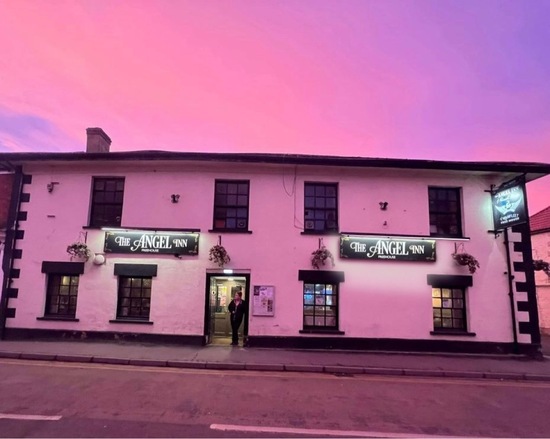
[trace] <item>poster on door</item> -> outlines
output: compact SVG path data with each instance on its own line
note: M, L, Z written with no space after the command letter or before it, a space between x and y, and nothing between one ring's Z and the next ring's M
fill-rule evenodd
M252 311L254 316L274 316L274 286L268 286L262 285L260 286L253 286L252 307L253 307Z

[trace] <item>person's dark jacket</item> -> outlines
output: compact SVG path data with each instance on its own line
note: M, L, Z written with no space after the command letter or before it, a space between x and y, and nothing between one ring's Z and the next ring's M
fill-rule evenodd
M235 301L233 299L228 306L228 309L231 314L231 320L234 321L241 322L246 312L246 308L245 303L242 299L239 304L240 305L236 305Z

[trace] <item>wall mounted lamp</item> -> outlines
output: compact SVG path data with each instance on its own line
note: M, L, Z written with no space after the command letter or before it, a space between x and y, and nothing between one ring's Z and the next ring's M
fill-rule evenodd
M382 210L387 210L388 202L383 201L385 202L379 202L380 208Z
M172 193L171 198L172 203L178 203L180 196L179 194L173 194Z
M57 185L60 183L58 182L53 182L53 181L47 184L47 191L50 193L52 193L56 184Z
M94 258L93 259L93 264L96 265L101 265L105 264L106 260L105 256L102 254L95 254Z

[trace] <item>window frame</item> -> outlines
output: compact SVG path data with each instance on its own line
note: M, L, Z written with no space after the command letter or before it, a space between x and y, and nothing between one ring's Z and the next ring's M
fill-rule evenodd
M125 177L97 177L92 177L91 200L89 222L89 227L120 227L122 223L122 218L124 201L125 183ZM107 206L113 206L118 207L120 211L120 215L117 215L113 218L106 215L104 209L103 216L99 216L97 212L100 208L104 208ZM105 185L110 182L115 182L115 189L112 191L102 190L96 189L96 184L103 181ZM114 192L115 201L98 201L99 194L111 193ZM116 202L116 194L122 192L121 200ZM122 182L122 189L118 189L118 184Z
M121 321L127 320L134 321L140 321L149 322L150 320L152 293L152 276L120 275L118 275L116 319L116 320ZM132 315L130 309L138 307L132 305L132 300L141 300L139 301L149 300L147 316L141 315L141 311L143 308L143 302L139 305L140 313ZM132 292L139 289L133 285L134 280L140 280L140 287L139 285L140 296L132 296ZM149 280L150 286L144 288L149 290L149 296L143 296L144 289L143 282L145 280ZM123 296L123 288L129 288L130 296ZM123 280L129 279L130 286L123 285ZM128 308L128 315L123 315L122 308ZM130 304L130 305L122 305L124 299L128 299Z
M56 273L47 273L46 293L44 315L45 318L60 318L75 319L78 302L78 289L80 282L80 274ZM62 297L67 297L67 312L60 312L61 300ZM51 310L53 298L57 298L57 312L52 312ZM68 293L65 295L61 293L61 287L68 287ZM67 284L63 283L64 278L69 278ZM71 300L74 296L74 304L71 306ZM56 285L55 281L56 279L60 280ZM76 279L76 286L73 282L73 279ZM53 290L55 286L56 291Z
M429 186L428 191L429 235L435 237L464 237L462 211L463 211L462 202L462 189L459 187L451 187ZM448 204L454 201L449 199L449 194L453 194L456 198L456 212L454 212L449 208L433 210L432 205L432 200L435 204L438 200L443 205L446 200ZM440 231L442 222L440 219L444 217L452 217L456 223L457 231L456 233L452 233L448 230ZM444 191L446 192L446 198L443 200L439 198L439 194ZM432 191L438 191L435 201L432 197ZM432 221L432 216L437 216L438 220ZM438 231L432 232L432 226L436 227ZM449 224L449 229L453 226Z
M212 224L212 231L219 232L244 233L250 233L249 229L250 213L250 180L216 179L214 183L213 217ZM228 190L229 185L236 185L236 193L229 193ZM246 195L246 205L239 204L239 197ZM246 194L239 192L239 185L246 185ZM218 192L218 185L226 185L225 192ZM235 227L227 227L228 220L235 220ZM235 202L230 204L228 198L235 195ZM216 221L224 221L226 226L218 226ZM235 215L226 215L231 210L235 210ZM238 216L244 209L246 212L246 216ZM225 210L225 216L218 215L221 210ZM239 227L239 221L244 221L244 227ZM224 203L219 201L224 196Z
M468 321L467 288L463 286L432 286L432 324L434 333L445 333L468 334ZM439 316L441 320L441 325L436 327L436 311L440 311ZM450 319L452 323L452 326L443 326L443 319ZM443 317L443 310L450 310L451 317ZM445 289L450 291L450 297L446 298L442 296ZM462 301L462 307L455 307L454 304L455 300L458 301L458 300ZM454 326L454 320L462 320L462 326ZM446 300L451 300L451 306L449 307L444 306L443 301ZM460 317L458 318L454 316L454 310L460 310ZM434 303L436 300L440 300L440 306L435 306ZM455 292L459 291L462 297L455 297ZM435 291L439 291L439 296L434 295Z
M308 234L335 234L339 233L339 184L334 182L304 181L304 222L303 233ZM334 189L335 194L333 197L316 193L322 188L325 193L327 188ZM326 207L326 200L334 198L334 207ZM316 228L316 222L324 222L324 227L321 229ZM334 212L334 219L327 219L329 212ZM333 221L335 225L331 228L327 227L328 221ZM314 195L308 194L308 188L314 188ZM320 212L325 212L324 218L317 217ZM316 206L322 198L324 206ZM307 206L313 200L314 206ZM313 222L313 227L308 226Z
M303 331L314 332L339 332L339 284L335 282L323 281L324 282L310 281L304 281L303 284L302 297L303 301L302 312L302 327ZM334 308L334 315L328 315L326 309L324 309L322 314L316 315L316 308L327 308L327 306ZM306 294L308 286L313 286L313 298L312 303L306 303L306 296L312 294ZM318 285L322 285L324 293L322 294L323 298L323 304L317 303L317 298L321 296L321 294L317 295L316 293ZM316 318L322 316L326 324L322 325L316 325ZM328 317L334 317L334 325L328 326L326 323ZM327 304L327 296L331 296L336 303ZM311 316L313 320L313 324L306 324L306 318ZM306 307L311 307L313 311L313 314L306 314ZM332 294L326 294L327 286L331 286Z

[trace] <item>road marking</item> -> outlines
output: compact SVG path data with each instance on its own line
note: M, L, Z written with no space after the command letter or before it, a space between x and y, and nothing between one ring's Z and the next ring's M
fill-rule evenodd
M13 414L0 413L0 419L24 420L52 421L56 421L60 420L63 416L55 416L35 415Z
M447 436L419 434L399 433L376 432L368 431L342 430L318 429L292 428L260 426L227 425L229 424L211 424L209 428L213 430L263 433L286 434L294 435L298 434L307 435L311 435L319 437L324 436L353 437L376 438L457 438L457 436Z

